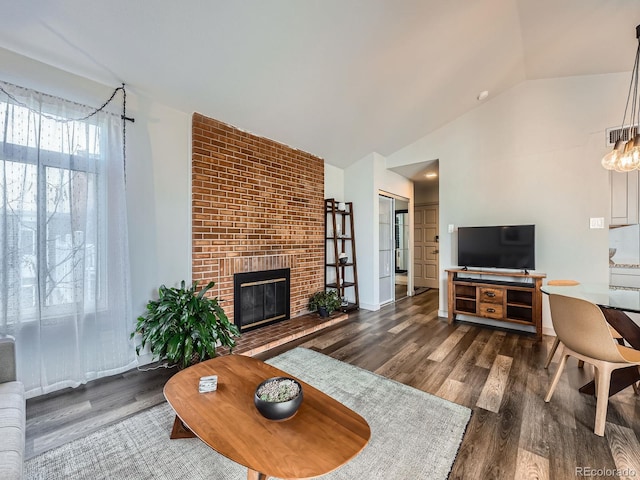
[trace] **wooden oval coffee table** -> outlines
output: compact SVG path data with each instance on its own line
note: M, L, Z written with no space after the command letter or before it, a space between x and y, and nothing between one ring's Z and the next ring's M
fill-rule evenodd
M202 362L177 373L164 386L164 395L185 427L206 444L224 456L248 468L247 479L266 479L271 476L292 479L301 479L319 476L334 470L349 461L365 447L370 437L370 427L361 416L322 392L296 378L302 384L304 397L301 407L292 418L279 422L266 419L256 409L253 398L256 387L266 378L290 375L257 359L240 355L227 355ZM218 374L218 387L216 391L202 394L197 391L200 377ZM173 438L181 436L174 425Z

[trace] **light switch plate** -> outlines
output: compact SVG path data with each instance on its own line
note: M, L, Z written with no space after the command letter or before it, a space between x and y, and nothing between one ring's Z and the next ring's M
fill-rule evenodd
M604 227L604 218L602 217L591 217L590 220L590 228L593 229L603 229Z
M454 231L454 224L449 224L448 227L448 233L453 233Z

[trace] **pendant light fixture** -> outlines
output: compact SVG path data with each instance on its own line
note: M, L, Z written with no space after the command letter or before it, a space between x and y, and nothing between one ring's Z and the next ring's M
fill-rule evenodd
M627 172L636 169L640 169L640 136L636 125L640 124L640 111L639 84L638 86L639 74L640 44L640 24L636 28L636 36L638 42L629 90L620 131L621 133L620 138L616 142L613 150L604 156L601 163L604 168L621 172ZM628 111L630 112L629 123L625 126ZM628 138L626 144L622 138Z

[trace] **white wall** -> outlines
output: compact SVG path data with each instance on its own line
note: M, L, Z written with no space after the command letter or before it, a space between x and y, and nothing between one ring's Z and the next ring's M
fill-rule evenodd
M129 211L129 233L133 307L134 313L143 312L148 299L157 297L158 285L176 286L184 279L188 284L191 280L191 156L190 150L191 128L191 115L168 107L142 96L136 96L131 115L135 117L135 124L129 126L127 132L128 157L127 162L127 191Z
M354 225L356 236L356 246L359 298L361 308L372 310L378 310L377 299L377 253L377 228L378 216L377 193L374 188L374 177L373 158L375 154L371 154L350 165L344 172L344 180L347 187L345 191L345 201L353 201L354 215Z
M356 240L360 305L362 309L375 310L380 309L379 296L379 209L378 197L379 192L386 192L409 199L409 210L413 212L413 183L402 176L387 170L386 159L377 153L371 153L348 167L344 172L344 177L346 201L352 201L354 206L354 223L356 235ZM410 214L410 228L413 229L413 216ZM410 243L410 256L413 252L413 245Z
M175 285L182 279L189 281L191 277L190 121L190 115L165 106L136 91L135 87L127 87L127 115L136 119L127 125L127 192L133 316L143 313L148 299L156 297L159 284ZM0 48L0 79L88 105L100 106L120 84L107 86L74 75ZM135 317L131 321L133 330Z
M609 150L605 145L605 128L619 124L628 88L628 74L613 74L525 82L429 135L393 154L387 160L390 167L437 159L440 167L440 273L441 277L440 314L445 315L447 294L444 269L457 265L455 234L447 234L447 224L458 226L529 223L536 224L536 271L546 273L549 278L573 278L585 283L606 283L608 279L608 229L589 230L589 217L609 217L609 192L608 173L600 165L600 158ZM552 330L546 300L543 322L545 332Z
M338 167L325 163L324 166L324 183L325 199L333 198L338 201L351 201L344 198L344 170Z

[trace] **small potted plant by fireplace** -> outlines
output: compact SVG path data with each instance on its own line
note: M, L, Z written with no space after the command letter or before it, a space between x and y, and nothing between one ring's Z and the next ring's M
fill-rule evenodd
M138 354L148 344L154 359L158 358L183 368L203 360L215 357L217 346L226 346L231 350L236 344L234 338L240 335L238 327L229 321L217 297L209 297L205 294L214 286L214 282L209 283L199 291L197 280L188 289L182 280L180 288L167 287L163 285L159 287L159 299L148 301L146 313L138 318L135 329L131 334L131 338L140 334L140 344L135 347Z
M322 318L330 316L332 312L338 310L342 303L337 291L333 290L327 290L325 291L320 291L313 294L310 298L308 307L311 312L318 312Z

